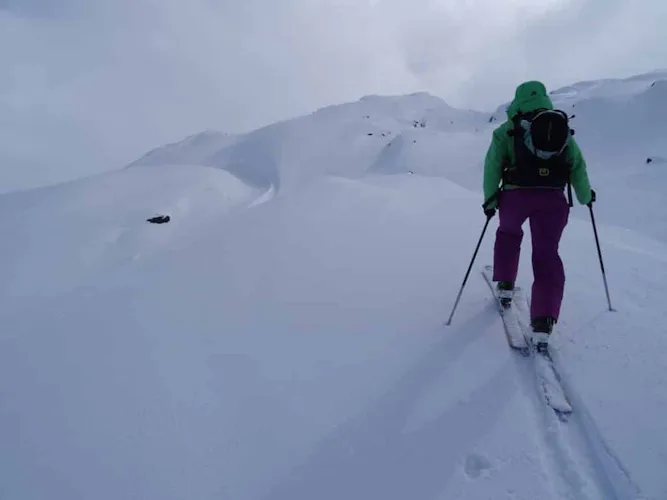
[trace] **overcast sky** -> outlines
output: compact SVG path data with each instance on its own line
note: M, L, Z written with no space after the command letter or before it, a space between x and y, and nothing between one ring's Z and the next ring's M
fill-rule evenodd
M397 94L426 90L457 106L488 110L511 98L515 85L526 79L540 78L551 88L586 79L621 77L667 67L667 0L0 0L0 191L51 183L124 166L147 150L208 128L235 133L312 111L320 107L356 99L367 94Z

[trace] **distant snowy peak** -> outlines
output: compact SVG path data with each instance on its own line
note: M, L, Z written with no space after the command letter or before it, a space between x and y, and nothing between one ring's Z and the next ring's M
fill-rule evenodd
M566 103L569 101L579 101L587 99L606 99L623 100L630 99L654 87L667 81L667 71L658 71L622 79L607 79L595 81L589 81L579 82L575 84L552 91L551 96L555 104Z
M392 158L405 158L403 171L420 169L420 165L415 165L410 150L415 154L428 144L448 143L445 136L471 135L483 130L489 114L453 108L439 98L426 93L416 93L402 96L366 96L354 102L325 107L308 115L276 123L239 136L232 136L215 132L207 132L189 137L180 142L156 149L135 162L130 166L161 165L201 165L223 169L254 188L281 190L327 175L360 177L377 164L378 158L386 158L385 149L390 148ZM410 147L403 148L395 139L405 136L408 145L419 144L419 148ZM438 150L437 158L441 169L446 152ZM398 149L404 150L399 156Z
M489 114L480 112L453 108L440 98L424 92L409 95L391 96L367 95L357 101L322 108L308 115L276 123L243 135L231 135L213 131L208 131L190 136L181 141L154 149L128 166L173 164L188 165L206 165L224 168L231 155L237 164L239 155L231 151L242 149L246 158L247 152L254 148L267 151L266 142L280 142L280 149L284 149L286 140L312 141L334 136L344 137L347 143L358 136L367 137L389 138L413 129L428 129L432 131L455 132L474 132L487 123Z
M647 99L667 102L667 70L661 70L639 75L623 79L606 79L590 81L583 81L550 91L549 94L556 108L560 108L569 112L574 108L578 107L579 103L599 102L603 104L616 106L626 104L636 99ZM506 110L511 100L496 109L489 121L494 122L501 122L506 119Z
M413 94L403 95L367 95L355 102L327 107L317 111L313 116L319 116L329 119L334 117L343 118L347 121L361 118L386 129L393 133L412 128L427 128L445 131L470 131L488 121L489 114L470 110L458 109L449 105L442 99L426 92L418 92Z
M368 95L364 96L357 102L351 104L359 106L366 106L370 108L377 107L387 110L388 109L395 111L400 110L404 112L419 112L436 110L445 113L460 111L450 106L441 98L426 92L417 92L412 94L402 95Z

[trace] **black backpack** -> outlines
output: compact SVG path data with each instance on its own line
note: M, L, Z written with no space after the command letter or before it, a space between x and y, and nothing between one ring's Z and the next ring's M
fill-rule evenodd
M515 166L504 170L503 178L505 183L525 187L535 187L562 188L569 184L571 166L568 160L567 150L570 138L575 132L570 128L567 114L559 110L540 109L530 112L517 114L513 119L513 127L508 134L514 138Z

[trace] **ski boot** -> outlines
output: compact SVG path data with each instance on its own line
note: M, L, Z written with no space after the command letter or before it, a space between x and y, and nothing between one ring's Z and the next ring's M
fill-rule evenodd
M548 352L549 340L556 320L551 317L536 317L530 322L533 329L531 340L538 353L544 353Z
M498 297L501 305L505 308L510 308L512 300L514 291L514 283L505 281L498 281L496 288Z

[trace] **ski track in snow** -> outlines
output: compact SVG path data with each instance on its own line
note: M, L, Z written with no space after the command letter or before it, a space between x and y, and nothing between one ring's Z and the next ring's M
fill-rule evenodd
M563 374L557 351L552 349L553 364L558 378L568 399L573 406L573 413L562 419L546 402L542 387L539 382L538 361L533 354L530 358L514 353L519 377L527 387L527 394L532 393L533 397L529 397L531 409L539 430L539 439L543 442L544 458L551 472L548 476L558 479L551 484L555 499L582 500L641 500L638 488L633 482L627 470L606 444L594 420L590 415L576 390ZM529 308L528 302L517 301L521 326L524 331L529 331L527 320Z
M564 374L557 352L553 354L554 363L561 382L568 397L576 409L574 413L563 427L566 431L568 441L571 447L576 450L584 463L588 461L591 465L591 476L595 478L603 499L615 499L619 500L630 499L641 500L642 498L639 490L626 467L607 444L597 424L590 414L584 402L567 378Z

